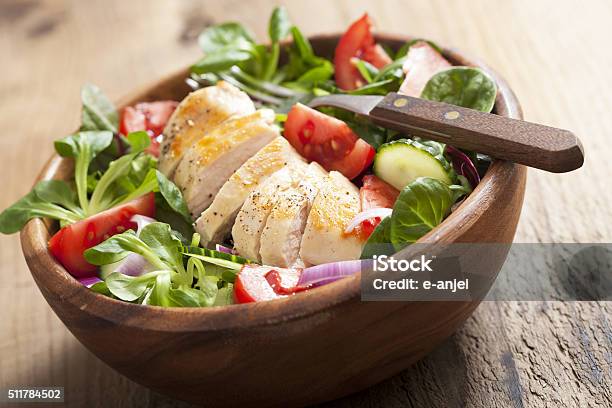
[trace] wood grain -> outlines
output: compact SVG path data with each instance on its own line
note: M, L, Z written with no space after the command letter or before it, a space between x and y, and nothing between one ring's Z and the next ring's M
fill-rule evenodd
M573 130L583 138L586 155L585 167L568 177L531 171L517 240L524 242L610 242L612 238L609 179L612 163L609 159L612 124L609 113L612 97L605 90L612 54L609 44L612 7L606 0L594 1L579 7L568 1L513 2L420 0L338 1L286 1L293 20L307 33L338 30L367 10L385 31L407 33L454 45L484 59L509 81L522 103L527 120ZM29 190L29 184L52 149L50 141L71 131L78 122L79 107L78 92L83 81L96 82L115 100L125 92L193 61L199 55L194 37L204 25L229 19L238 20L251 27L259 38L264 38L269 11L276 2L267 0L242 1L62 1L4 0L0 5L0 53L4 56L0 89L0 119L5 133L0 139L0 153L4 166L0 207L5 207ZM389 381L328 406L413 406L486 407L495 406L607 406L611 405L611 304L603 302L488 302L481 305L456 336L423 361ZM0 290L0 386L64 384L71 406L187 406L154 393L125 379L97 360L78 343L53 314L36 289L21 254L17 237L1 237L0 242L1 277Z

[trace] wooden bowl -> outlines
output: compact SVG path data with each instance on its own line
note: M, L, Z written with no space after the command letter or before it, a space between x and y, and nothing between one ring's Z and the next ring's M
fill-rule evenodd
M34 279L49 304L72 333L101 360L131 379L164 394L207 406L238 406L275 407L300 406L332 399L360 390L394 375L423 357L451 334L471 315L479 302L360 302L360 276L354 276L317 289L274 301L212 308L165 308L130 304L96 294L80 284L47 252L47 242L53 229L41 220L31 220L21 233L23 252ZM439 226L420 240L425 243L482 242L512 243L522 204L526 177L526 168L507 162L496 161L468 199ZM182 99L189 90L184 81L188 70L183 70L127 97L121 106L156 99ZM493 73L499 87L495 110L498 114L514 118L523 117L518 101L505 82ZM71 164L56 156L49 160L38 179L70 178ZM494 279L505 259L506 253L479 253L484 273ZM322 55L332 55L339 35L311 37L315 50ZM484 66L454 50L445 50L445 55L455 64ZM411 38L381 35L378 40L396 49Z

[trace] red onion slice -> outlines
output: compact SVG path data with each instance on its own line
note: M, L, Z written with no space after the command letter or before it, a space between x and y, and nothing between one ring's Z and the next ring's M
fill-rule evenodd
M78 279L79 282L88 288L89 288L95 284L102 281L99 277L85 277L87 278L82 278Z
M142 215L136 214L129 220L137 224L137 235L139 235L141 230L146 226L156 221L155 219Z
M116 267L114 271L125 275L134 276L138 276L144 273L149 272L155 269L147 262L145 258L140 255L134 253L130 253L129 255L122 260L118 262L118 266Z
M392 214L392 209L388 208L374 208L362 212L356 215L349 223L346 228L344 232L348 234L352 232L356 227L364 221L370 219L378 217L382 220Z
M318 286L327 284L332 282L355 274L360 272L364 269L371 268L372 260L359 260L343 261L318 265L304 269L298 282L298 286Z
M231 248L224 246L220 244L216 244L215 247L216 251L229 254L235 255L237 254L236 251Z

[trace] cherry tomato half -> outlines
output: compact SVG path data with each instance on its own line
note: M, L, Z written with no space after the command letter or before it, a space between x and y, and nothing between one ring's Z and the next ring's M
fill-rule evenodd
M372 23L367 13L358 20L352 24L340 39L335 51L334 59L335 77L336 82L339 87L344 90L350 90L355 89L364 84L364 80L352 61L353 58L358 58L368 62L378 68L381 68L390 63L391 59L381 46L375 43L374 37L371 32Z
M61 228L50 240L48 245L50 251L55 257L67 270L70 274L77 278L95 276L97 267L87 262L82 254L85 250L95 246L111 236L125 231L129 229L136 229L136 224L130 221L133 215L137 214L154 217L155 211L154 193L149 193L123 205L109 209L85 219Z

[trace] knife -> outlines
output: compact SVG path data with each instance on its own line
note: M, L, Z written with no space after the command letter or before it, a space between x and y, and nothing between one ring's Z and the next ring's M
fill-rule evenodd
M581 167L584 162L584 152L580 140L570 131L452 105L408 96L392 92L384 96L329 95L315 98L309 103L310 107L330 106L348 110L366 118L376 125L420 137L448 144L459 148L486 154L498 159L506 160L555 173L569 172Z

